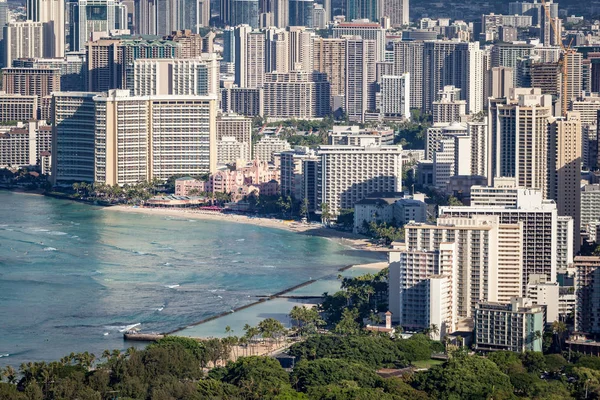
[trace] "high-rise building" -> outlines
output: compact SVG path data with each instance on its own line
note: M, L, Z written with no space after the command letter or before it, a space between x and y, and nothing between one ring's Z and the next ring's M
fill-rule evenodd
M390 310L401 325L413 328L427 328L431 323L438 325L443 335L454 331L459 323L468 322L474 317L477 304L481 301L507 301L513 296L518 296L521 291L521 273L519 265L521 258L523 225L516 223L508 224L499 222L499 216L485 216L477 215L463 218L439 218L437 225L413 222L405 225L405 242L395 245L390 254L390 273L389 286ZM434 308L435 300L434 296L424 296L432 283L428 280L441 278L447 279L451 287L447 306L452 310L444 319L430 311ZM464 246L460 243L470 243L470 246ZM443 296L440 292L434 295Z
M60 91L60 69L51 68L42 68L38 69L32 68L4 68L2 71L2 87L7 94L33 95L37 97L38 101L38 106L41 112L43 105L43 100L48 98L53 92ZM44 111L39 114L40 119L44 113Z
M284 151L279 154L280 176L280 186L282 195L287 196L291 196L295 199L299 200L305 198L304 191L304 187L303 160L316 160L315 151L307 147L297 146L293 149L295 150Z
M235 79L234 81L237 86L243 88L249 87L247 80L247 66L249 54L248 53L248 36L252 31L252 27L248 25L242 25L234 27L234 51L232 55L235 65Z
M475 317L474 344L476 350L485 352L496 351L505 351L518 352L533 351L542 352L542 336L545 326L545 308L541 305L533 305L530 299L519 297L511 298L510 304L494 302L482 302L477 305Z
M234 88L223 89L222 92L221 111L226 112L233 112L247 116L264 116L264 97L262 88L251 89L249 88Z
M534 50L534 46L530 44L520 43L499 43L492 46L490 57L490 67L500 67L517 68L517 60L530 56ZM517 74L513 74L514 86L517 86Z
M531 79L531 87L541 89L541 93L551 95L556 98L560 97L560 93L562 92L562 74L560 64L556 62L554 63L544 63L538 62L531 65L530 73Z
M466 108L467 102L464 100L460 100L460 91L462 90L450 85L440 90L438 94L437 100L433 102L433 123L447 123L458 122L461 120L461 116L466 115Z
M552 98L548 95L542 95L540 89L514 89L511 98L496 106L497 115L490 118L497 118L494 126L490 125L496 132L492 132L490 144L490 154L496 154L495 177L515 177L519 187L540 189L546 198L548 191L548 139L548 118L552 116Z
M246 24L254 28L258 28L259 24L259 0L229 0L231 4L230 15L230 24L234 26Z
M326 74L331 86L331 96L340 96L345 93L346 77L346 39L328 39L317 37L314 41L314 69L319 72Z
M535 1L531 2L521 1L515 2L509 2L509 15L525 15L532 16L532 23L535 25L539 25L541 22L542 16L545 12L543 4L540 2ZM558 3L555 3L551 0L546 2L549 9L550 14L552 18L558 17Z
M598 309L598 304L600 304L600 257L594 256L578 256L574 258L574 266L576 270L575 282L576 296L575 321L575 330L579 332L584 332L590 334L595 334L600 333L600 315Z
M346 9L345 17L346 15L346 20L350 21L360 19L367 19L373 22L377 22L382 14L381 6L381 2L377 1L365 0L346 0Z
M261 161L272 162L275 154L291 150L291 146L287 141L275 136L265 135L258 141L254 144L253 151L253 159Z
M176 175L197 175L214 172L216 168L216 98L208 96L130 96L129 90L111 90L106 94L99 95L93 98L95 105L95 152L94 173L95 181L113 185L134 184L144 180L149 181L155 178L165 181L170 177Z
M141 96L168 95L210 95L209 73L207 64L198 59L137 59L134 63L134 96Z
M94 97L97 93L81 92L53 92L52 97L52 170L51 179L54 184L65 184L69 185L75 182L93 182L95 178L94 170L95 154L95 116Z
M380 83L381 102L380 111L384 118L397 119L411 119L410 108L410 74L406 73L400 76L392 75L382 75Z
M581 96L582 86L582 53L576 52L567 52L563 57L563 63L565 63L565 68L566 76L563 76L563 80L566 79L566 84L561 85L562 90L566 89L566 93L561 93L563 115L571 106L573 100Z
M65 4L64 0L27 0L27 19L36 22L41 22L43 25L43 36L40 43L43 43L43 57L48 58L59 58L65 56Z
M390 22L393 27L397 27L406 26L410 24L409 8L409 0L383 0L383 9L382 16L390 17Z
M289 0L289 26L304 26L309 28L313 28L313 16L314 0Z
M134 12L134 21L135 31L134 33L142 35L158 35L157 22L157 18L158 0L135 0L134 5L135 5Z
M376 61L385 61L386 43L386 30L378 23L354 22L342 22L332 27L331 30L333 38L341 38L345 36L359 36L365 40L373 40L376 42L375 49L375 53ZM369 0L365 0L370 3L372 2ZM401 71L404 72L411 72L409 71Z
M238 143L247 144L244 152L241 158L247 161L251 161L250 147L252 143L251 137L252 127L252 119L238 114L222 114L217 117L216 124L216 140L219 141L226 137L234 138Z
M38 117L38 97L33 95L7 94L4 92L0 92L0 122L19 121L27 121L36 120Z
M433 41L424 43L423 70L423 106L426 111L431 111L433 102L442 88L447 85L453 85L461 89L461 98L467 101L467 110L471 113L477 113L483 109L484 80L484 54L477 43L470 43L454 41Z
M600 185L596 184L584 185L581 190L580 221L580 228L585 229L588 224L600 221Z
M393 43L394 55L394 65L395 75L400 75L408 72L410 76L410 89L409 93L410 99L410 108L423 109L423 49L424 45L423 42L401 41L396 41Z
M557 242L558 219L556 203L542 200L538 193L534 192L531 197L523 195L523 203L518 203L516 207L479 206L463 207L458 206L440 207L440 217L469 217L473 215L499 215L501 224L508 224L523 223L522 278L522 287L524 291L531 274L544 274L549 282L554 282L556 278L558 249Z
M11 67L13 60L21 58L40 58L44 56L43 40L44 36L43 26L42 22L24 21L22 22L10 22L3 28L4 42L4 60L7 67Z
M330 85L325 74L317 72L310 73L302 71L294 71L287 73L267 73L264 84L264 111L266 116L277 118L289 118L308 119L324 117L330 114L331 110L330 103Z
M319 147L317 155L316 168L309 168L305 174L305 192L313 210L318 209L318 205L324 203L328 205L330 213L336 218L341 209L353 208L354 204L370 194L377 192L396 192L402 189L402 146L359 146L329 145ZM304 168L308 168L305 163Z
M569 216L573 219L575 227L580 227L581 192L580 187L582 137L581 132L581 123L579 113L570 111L565 118L557 119L551 119L548 132L549 138L549 154L547 166L550 181L548 191L548 197L556 200L559 216ZM575 254L579 251L580 243L579 229L576 229L573 236L573 246Z
M18 68L32 68L36 69L51 68L56 68L60 70L60 86L62 91L81 91L87 89L87 73L84 53L67 53L67 56L63 58L30 58L13 60L12 66Z
M289 64L290 70L297 71L301 70L312 73L313 69L314 47L313 43L316 37L315 33L303 26L288 26L289 42Z
M87 43L88 91L104 92L113 89L134 89L134 61L138 59L183 58L181 54L182 45L169 40L150 40L142 38L124 37L120 38L107 38Z
M290 71L289 62L289 40L288 33L286 30L278 28L269 28L266 30L265 57L266 55L265 64L265 72L273 72L286 73Z
M247 55L245 64L246 66L246 87L251 88L258 88L263 86L265 78L265 33L260 31L252 31L246 36L247 40Z
M92 33L104 33L108 36L111 31L119 29L127 29L127 10L124 4L114 0L79 0L70 4L72 5L70 26L71 32L71 51L81 51L85 49L86 42L88 42Z
M365 40L358 37L354 37L347 40L346 55L346 69L345 98L345 111L351 121L364 122L366 111L375 111L375 105L376 60L376 42L372 40Z

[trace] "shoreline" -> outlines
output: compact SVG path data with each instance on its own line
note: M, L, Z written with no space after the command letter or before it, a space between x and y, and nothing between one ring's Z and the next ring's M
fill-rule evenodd
M238 312L261 306L265 307L270 301L279 300L291 302L287 304L293 304L305 306L315 306L321 303L323 298L322 295L303 295L295 296L286 294L291 293L297 290L323 281L327 281L331 275L317 279L313 279L288 288L271 295L267 295L257 300L229 311L226 311L206 318L197 322L182 326L162 334L166 335L181 336L202 340L220 336L215 336L208 334L186 335L185 331L195 327L220 320L229 317L234 318ZM375 273L380 271L388 266L388 262L372 262L374 263L349 265L338 269L338 271L348 271L354 268L373 270L365 273ZM225 323L237 331L241 331L241 326L235 327L235 321ZM286 309L284 315L287 315L289 309ZM276 319L285 324L284 321L275 317ZM275 312L281 314L280 310Z
M310 223L306 224L293 220L287 220L273 219L261 217L253 217L236 214L226 214L214 212L185 209L171 209L139 207L120 205L116 205L103 208L102 211L111 211L141 214L214 221L222 221L247 224L257 226L285 230L290 232L330 239L355 250L387 253L389 249L372 245L367 237L349 232L345 232L325 227L317 223Z

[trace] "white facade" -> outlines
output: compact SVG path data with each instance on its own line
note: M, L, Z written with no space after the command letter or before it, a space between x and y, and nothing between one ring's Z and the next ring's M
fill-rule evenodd
M170 177L176 175L198 175L214 172L216 168L216 98L208 96L130 96L128 90L111 90L108 94L94 97L95 107L95 181L102 182L112 185L134 184L143 180L150 181L155 178L165 181Z
M275 136L271 136L265 135L254 145L254 152L253 150L254 159L270 162L273 161L273 154L281 152L291 150L290 144L285 140L283 140Z
M581 204L580 208L581 212L580 228L585 229L588 224L596 221L600 221L600 184L594 184L590 185L586 185L582 188L581 197Z
M208 95L210 92L210 88L208 68L207 64L200 60L196 59L138 59L134 61L134 96L141 96L170 95Z
M381 112L385 118L393 118L410 119L411 116L410 111L410 73L405 73L404 75L398 76L385 75L381 77Z
M372 193L379 192L397 192L402 190L402 146L365 147L351 146L321 146L318 151L319 160L317 168L317 175L320 179L316 195L318 204L325 203L329 205L329 210L334 216L338 214L340 209L352 209L356 203Z
M4 59L6 67L12 67L12 60L20 58L40 58L44 56L43 38L44 40L43 23L31 21L24 21L22 22L10 22L3 27L4 33Z
M239 160L250 161L244 157L249 154L249 144L245 142L238 142L236 138L232 137L225 136L217 141L217 164L228 164L235 163Z

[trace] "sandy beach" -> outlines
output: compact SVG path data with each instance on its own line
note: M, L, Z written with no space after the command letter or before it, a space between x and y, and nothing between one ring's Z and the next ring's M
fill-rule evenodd
M293 232L314 236L326 237L337 241L342 244L349 246L357 250L362 250L388 252L387 248L372 245L367 237L349 232L344 232L333 229L327 228L318 223L302 223L298 221L273 219L232 214L226 214L214 212L188 209L172 209L139 207L119 205L104 208L105 211L111 211L158 215L180 218L233 222L286 230Z

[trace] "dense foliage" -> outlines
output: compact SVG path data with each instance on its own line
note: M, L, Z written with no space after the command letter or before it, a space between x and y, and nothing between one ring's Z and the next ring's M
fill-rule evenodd
M0 384L0 400L51 400L66 399L99 400L116 398L164 400L181 399L272 399L276 400L311 399L322 400L387 399L391 400L460 399L600 399L600 358L571 353L571 363L559 354L495 352L487 356L471 355L464 350L452 351L447 361L423 371L409 372L403 369L397 378L378 373L382 367L396 368L423 361L443 348L442 344L423 335L415 335L408 339L395 339L362 331L357 335L338 336L329 334L315 334L289 348L289 353L298 359L293 371L284 370L275 358L257 356L240 357L236 362L222 363L228 355L230 340L216 339L200 342L187 338L168 337L148 346L145 350L105 351L99 363L91 353L72 354L56 362L23 364L18 371L10 367L2 369L3 380ZM248 337L276 337L279 327L271 320L260 327L246 329ZM311 316L296 310L296 317L313 321Z

